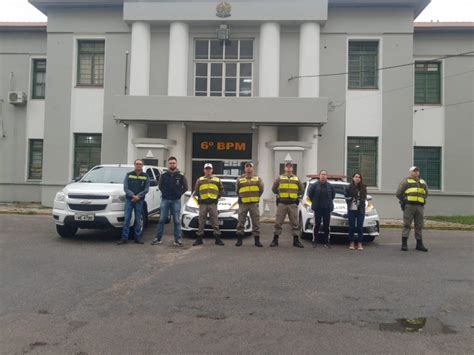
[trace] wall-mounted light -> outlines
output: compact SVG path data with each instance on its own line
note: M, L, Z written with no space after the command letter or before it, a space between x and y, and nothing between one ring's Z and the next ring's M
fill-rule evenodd
M222 41L226 41L229 40L230 36L230 31L227 25L225 24L221 24L217 30L216 29L217 39L218 39Z

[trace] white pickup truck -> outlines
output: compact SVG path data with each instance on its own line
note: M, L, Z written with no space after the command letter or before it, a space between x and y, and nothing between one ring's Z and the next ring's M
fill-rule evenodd
M58 234L62 237L73 237L79 228L89 229L122 228L124 219L125 193L123 189L123 182L126 174L134 169L134 165L99 165L94 167L77 181L65 186L63 190L56 194L52 214ZM144 227L147 227L148 216L159 213L161 198L161 193L158 188L158 179L165 168L144 165L143 170L150 178L150 189L145 198L145 203L143 211L143 219ZM131 227L135 221L132 219Z

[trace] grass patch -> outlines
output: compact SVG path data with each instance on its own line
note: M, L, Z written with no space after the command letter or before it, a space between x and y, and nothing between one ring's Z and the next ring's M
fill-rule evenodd
M468 215L466 216L435 216L427 217L427 219L432 220L443 222L457 223L461 224L470 225L474 225L474 215Z

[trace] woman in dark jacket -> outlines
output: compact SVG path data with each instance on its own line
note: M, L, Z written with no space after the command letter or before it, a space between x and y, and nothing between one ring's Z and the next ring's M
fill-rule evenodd
M357 250L363 250L362 244L363 238L363 225L365 217L365 204L367 197L367 190L360 173L355 173L352 177L351 184L345 189L345 196L347 204L349 227L349 238L350 244L349 249L354 250L356 247L354 242L357 242ZM358 236L356 241L354 236L356 229Z

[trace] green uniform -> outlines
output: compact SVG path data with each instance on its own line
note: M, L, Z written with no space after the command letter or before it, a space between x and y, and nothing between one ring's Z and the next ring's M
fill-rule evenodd
M423 179L408 177L401 182L397 191L396 195L403 209L403 224L402 237L405 238L409 237L412 222L414 221L415 229L415 238L418 240L422 240L422 232L424 220L424 207L428 194L428 188L426 183Z
M300 197L304 194L304 188L298 177L294 175L289 176L281 175L275 181L272 188L272 192L277 195L277 208L274 229L274 235L279 236L282 231L282 225L286 216L288 216L292 230L293 236L299 236L299 230L298 207Z
M199 227L197 235L202 237L204 234L205 225L208 217L213 229L214 236L220 236L221 233L219 227L217 203L223 192L223 186L221 180L217 177L209 177L203 176L198 179L195 186L195 195L198 199L199 205L199 215L198 219L199 223Z

